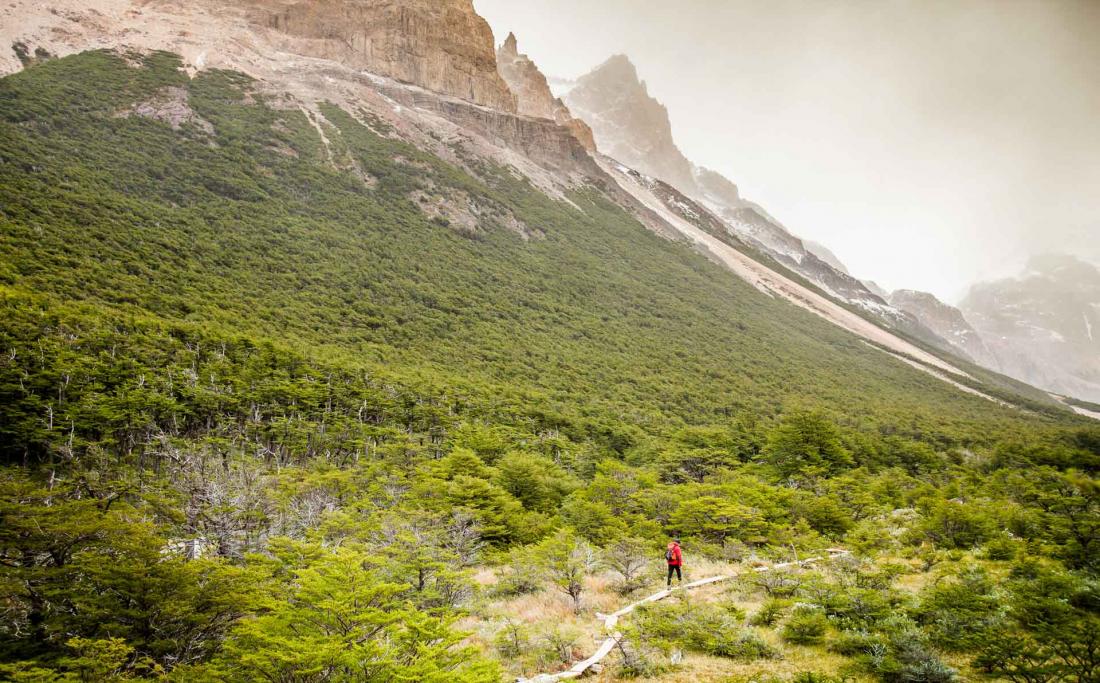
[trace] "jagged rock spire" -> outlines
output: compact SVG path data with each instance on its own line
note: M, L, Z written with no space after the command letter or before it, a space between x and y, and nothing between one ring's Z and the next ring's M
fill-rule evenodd
M518 112L523 115L554 120L561 125L568 127L576 138L591 152L596 149L591 130L584 122L574 118L564 103L553 96L545 76L528 56L519 53L517 40L514 33L510 33L497 51L497 63L499 72L516 98Z

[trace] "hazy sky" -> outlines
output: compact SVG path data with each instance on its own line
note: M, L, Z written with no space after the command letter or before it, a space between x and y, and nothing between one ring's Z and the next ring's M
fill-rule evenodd
M676 0L474 0L500 40L514 29L520 45L549 76L578 77L615 52L630 55L653 95L668 107L676 140L689 159L722 172L796 234L826 244L858 275L886 286L927 289L954 303L972 282L1016 273L1031 252L1064 250L1100 262L1100 0Z

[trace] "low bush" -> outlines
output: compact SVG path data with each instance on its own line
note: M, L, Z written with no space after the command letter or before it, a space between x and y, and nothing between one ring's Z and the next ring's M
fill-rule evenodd
M750 618L749 623L755 626L773 626L785 614L791 603L790 600L771 598L764 602L758 611Z
M637 628L649 638L664 643L667 649L676 646L711 655L737 659L775 658L780 654L753 631L743 627L744 613L734 605L692 604L685 600L677 600L645 606L639 609L636 619Z
M979 565L964 567L956 576L941 580L922 591L920 604L914 612L916 620L927 629L933 642L940 647L954 651L967 650L987 632L1003 620L1004 610L1001 604L1001 597L987 573Z
M787 642L800 645L814 645L822 642L829 628L829 622L824 612L818 608L800 606L793 612L784 625L781 632L782 638Z
M1020 542L1006 535L1000 535L988 541L984 547L984 555L986 559L996 561L1010 561L1016 558L1020 544Z
M492 593L497 596L506 597L522 595L537 592L542 586L544 575L538 559L530 548L523 547L513 550L510 554L508 563L502 566L499 572L498 582L493 586Z
M886 625L885 641L871 643L866 655L860 658L869 671L879 676L884 683L948 683L957 680L957 671L942 661L929 645L926 636L911 620L899 618Z
M869 654L874 646L884 643L881 637L862 630L857 631L848 630L840 632L829 644L829 651L848 657L856 657Z

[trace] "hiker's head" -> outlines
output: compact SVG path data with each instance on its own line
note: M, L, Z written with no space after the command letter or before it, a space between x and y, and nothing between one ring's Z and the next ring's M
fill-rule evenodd
M675 536L672 540L672 542L678 545L680 544L680 538L676 537Z

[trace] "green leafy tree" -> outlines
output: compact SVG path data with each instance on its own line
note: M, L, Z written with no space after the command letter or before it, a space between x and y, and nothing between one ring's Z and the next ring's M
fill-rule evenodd
M1030 560L1015 567L1009 584L1008 621L998 625L976 639L976 665L988 673L1016 683L1034 683L1038 681L1093 681L1100 677L1100 607L1095 584L1070 573Z
M655 558L660 556L655 545L642 539L634 537L624 537L616 540L605 547L602 553L602 557L605 565L620 575L621 581L619 588L620 592L627 593L645 584L644 572L653 567Z
M950 548L972 548L980 545L992 537L995 529L995 520L983 508L956 500L936 500L928 502L923 522L916 531L918 536L926 539L939 546Z
M728 539L735 539L748 544L759 544L766 541L769 531L768 523L759 511L730 500L713 496L689 497L682 500L670 520L669 525L676 532L684 535L698 537L708 542L721 544Z
M769 433L762 454L764 462L770 465L782 480L811 480L836 474L854 465L852 456L844 446L838 428L820 412L799 410L787 413Z
M545 573L554 586L570 598L575 612L580 612L586 577L596 568L598 561L596 551L592 546L569 530L561 530L540 542L536 552L541 561Z
M572 476L547 459L522 452L514 451L506 454L495 464L498 471L497 483L519 501L527 509L545 513L549 513L560 507L562 500L579 485Z
M267 610L258 616L241 622L231 635L213 669L230 680L327 681L498 681L500 674L493 665L478 658L468 646L460 645L464 635L452 629L451 618L431 616L401 598L410 586L378 579L378 566L369 555L347 548L331 552L323 551L301 566L287 568L287 596L273 596Z
M922 591L916 613L919 622L926 625L935 644L945 650L964 651L972 649L976 642L980 642L990 630L1000 625L1004 618L1002 603L1003 596L997 592L990 576L979 566L973 565L959 572L957 576L945 576Z

